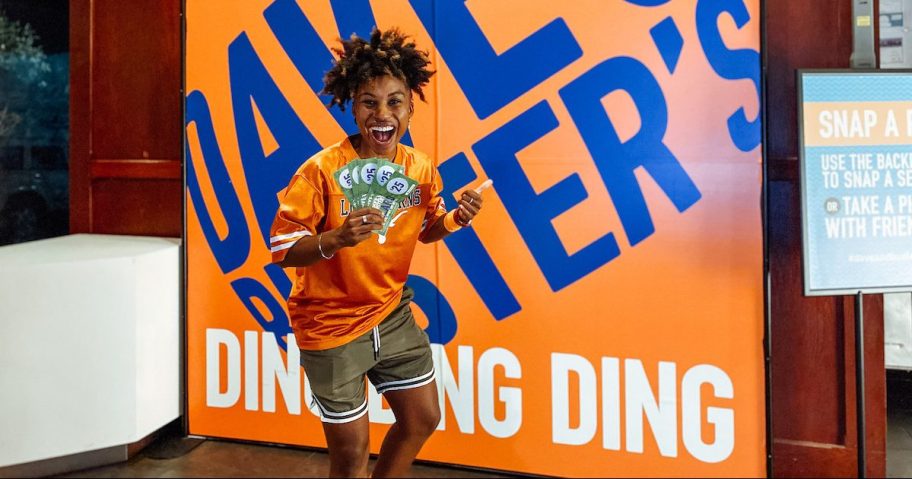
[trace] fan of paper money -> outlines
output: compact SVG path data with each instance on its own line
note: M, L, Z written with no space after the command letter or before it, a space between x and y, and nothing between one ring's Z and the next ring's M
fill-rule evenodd
M345 194L352 206L352 210L368 207L375 208L381 211L384 221L382 229L373 231L384 237L399 208L400 203L409 195L416 186L417 182L404 174L404 167L382 158L370 158L351 161L334 173L335 179Z

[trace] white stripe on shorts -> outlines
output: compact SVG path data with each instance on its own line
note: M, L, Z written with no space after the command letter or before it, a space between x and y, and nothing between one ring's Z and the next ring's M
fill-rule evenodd
M316 396L313 396L314 400L320 409L322 422L331 423L345 423L353 421L361 417L368 412L368 405L366 397L362 405L350 411L339 413L330 412L325 408Z
M432 369L431 371L421 376L415 378L384 383L375 387L379 394L389 391L401 390L415 388L425 385L431 382L435 379L435 369Z

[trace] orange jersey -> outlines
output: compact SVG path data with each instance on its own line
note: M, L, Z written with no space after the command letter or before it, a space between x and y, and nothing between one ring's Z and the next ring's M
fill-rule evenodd
M299 348L307 350L321 350L343 345L368 331L381 322L399 303L416 244L426 229L447 213L441 196L442 184L437 168L428 156L418 150L399 144L394 162L404 166L406 175L417 181L418 185L402 203L387 233L385 243L381 244L376 233L356 246L341 248L330 260L322 260L310 266L297 268L294 286L288 301L290 320ZM341 188L333 177L333 173L349 162L360 157L346 138L314 155L299 168L286 189L279 193L279 207L271 229L272 262L281 262L291 247L303 237L311 236L340 227L352 208Z

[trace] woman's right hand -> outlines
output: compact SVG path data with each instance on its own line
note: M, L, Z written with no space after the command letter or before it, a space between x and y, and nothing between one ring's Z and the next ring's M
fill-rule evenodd
M383 218L380 210L373 208L362 208L351 212L341 226L323 235L332 234L337 243L339 248L354 246L370 237L373 231L381 229L383 224Z
M323 260L330 260L341 248L354 246L368 238L374 230L382 229L383 219L379 210L371 208L364 208L351 212L345 220L342 225L332 230L320 233L314 237L303 238L295 243L289 250L285 257L279 264L283 267L306 267Z

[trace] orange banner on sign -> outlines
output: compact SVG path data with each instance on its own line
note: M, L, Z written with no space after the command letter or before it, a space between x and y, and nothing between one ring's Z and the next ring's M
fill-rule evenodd
M912 102L881 102L808 102L804 104L804 141L806 147L823 146L890 145L908 145L912 140Z

